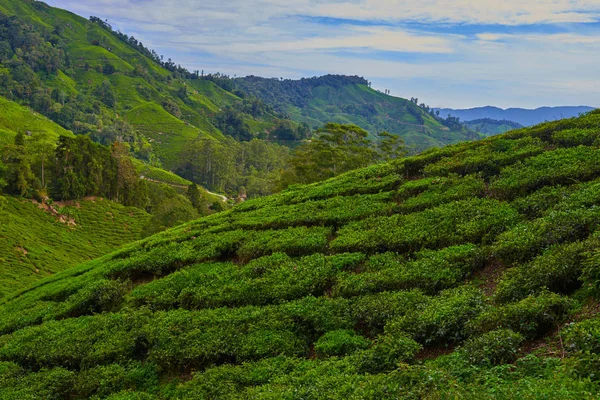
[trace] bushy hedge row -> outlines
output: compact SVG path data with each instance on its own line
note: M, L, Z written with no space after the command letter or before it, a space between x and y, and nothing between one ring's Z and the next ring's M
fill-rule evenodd
M428 151L420 156L352 172L319 184L293 187L278 195L249 201L231 210L188 223L37 283L0 306L0 398L110 398L114 399L211 398L361 398L589 398L600 390L596 371L600 363L597 319L570 324L585 301L593 307L600 292L600 259L598 247L600 220L600 160L595 135L599 112L576 120L548 124L481 141ZM564 341L565 359L529 356L531 341L555 333Z

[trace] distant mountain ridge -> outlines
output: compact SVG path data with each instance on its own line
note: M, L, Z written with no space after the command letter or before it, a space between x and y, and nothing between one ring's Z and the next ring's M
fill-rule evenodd
M503 133L511 130L523 128L523 125L520 124L513 121L503 120L498 120L487 118L482 119L478 119L470 121L465 121L464 124L466 126L470 129L480 133L487 136L491 136Z
M594 107L582 106L544 107L534 109L512 108L506 109L490 106L467 109L461 109L439 108L434 109L440 111L440 116L445 118L449 115L460 118L461 121L469 121L488 118L498 120L506 120L515 122L525 126L530 126L547 121L552 121L567 118L576 117L583 113L586 113L595 109Z
M479 135L460 125L446 125L428 109L424 109L412 101L388 95L371 88L368 80L359 76L326 75L321 77L305 78L297 80L258 77L254 76L232 79L235 89L251 96L258 98L279 112L298 122L307 124L314 129L319 128L328 122L355 124L370 132L373 139L377 133L385 131L401 136L414 153L433 147L438 147L457 142L479 139Z

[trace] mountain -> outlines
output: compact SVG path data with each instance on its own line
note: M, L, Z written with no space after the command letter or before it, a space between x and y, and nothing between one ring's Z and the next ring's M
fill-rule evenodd
M478 132L486 136L491 136L503 133L515 129L523 128L523 125L517 123L512 121L502 120L496 120L488 118L478 119L470 121L463 122L463 124L473 131Z
M290 116L294 121L306 123L314 129L319 128L328 122L358 125L371 133L373 140L377 133L385 131L400 135L411 148L416 152L432 147L438 147L448 144L468 140L479 139L478 135L459 126L449 127L412 101L387 95L371 88L369 82L364 78L353 76L328 75L323 77L294 80L269 79L252 76L234 79L236 89L260 99L277 110Z
M224 147L228 146L227 138L246 141L256 138L287 143L306 139L311 134L299 122L306 122L315 129L328 122L353 122L375 134L383 130L401 134L416 151L431 147L478 138L475 134L459 127L449 128L410 101L391 97L370 89L363 78L327 77L298 81L290 87L286 82L256 78L233 80L219 74L204 75L197 71L190 72L170 60L166 60L134 38L115 30L104 20L94 17L87 20L67 11L51 7L36 0L0 0L0 62L3 66L0 95L29 106L76 134L88 134L97 142L109 144L118 139L131 143L133 155L149 163L160 164L169 171L181 168L182 155L195 141L213 141ZM280 86L271 102L269 93L275 86Z
M90 134L97 141L107 144L118 138L133 143L139 158L148 161L160 161L168 170L176 167L181 153L190 143L198 139L224 141L223 132L217 127L220 115L230 108L239 111L239 122L250 136L257 136L276 126L279 120L269 109L248 99L242 99L211 81L178 66L170 60L162 62L159 56L134 38L115 31L105 22L97 18L87 20L69 12L32 0L0 0L0 62L3 66L0 95L25 104L77 134Z
M113 253L52 276L19 293L0 308L0 393L2 398L108 398L112 399L217 398L231 399L416 398L589 398L600 391L596 375L600 350L598 302L600 295L600 151L597 132L600 110L582 117L548 123L477 141L431 150L418 156L357 170L318 184L293 187L277 195L249 201L225 212L206 217L126 246Z
M537 109L531 110L519 108L510 108L505 110L497 107L486 106L482 107L467 109L458 109L440 108L435 110L440 112L440 116L445 118L449 115L457 117L462 121L471 121L479 119L485 119L506 120L515 122L524 126L530 126L544 122L579 116L581 114L594 110L594 108L585 106L549 107L542 107Z

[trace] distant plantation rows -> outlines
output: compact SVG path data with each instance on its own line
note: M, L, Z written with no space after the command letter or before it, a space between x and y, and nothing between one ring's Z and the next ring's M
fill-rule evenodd
M600 320L597 316L600 291L600 150L597 133L600 111L583 117L546 124L473 143L466 143L351 172L318 184L295 186L278 195L249 201L236 207L159 234L39 282L0 308L0 391L7 398L152 398L311 399L334 398L593 398L600 390L597 373L600 357Z

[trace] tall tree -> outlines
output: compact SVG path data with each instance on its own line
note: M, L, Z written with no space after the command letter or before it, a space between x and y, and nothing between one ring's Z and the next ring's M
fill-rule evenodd
M5 174L8 192L25 196L32 190L35 177L32 171L29 156L25 144L25 137L23 133L18 133L15 137L14 144L4 146L3 153L3 162L7 165L7 170Z

